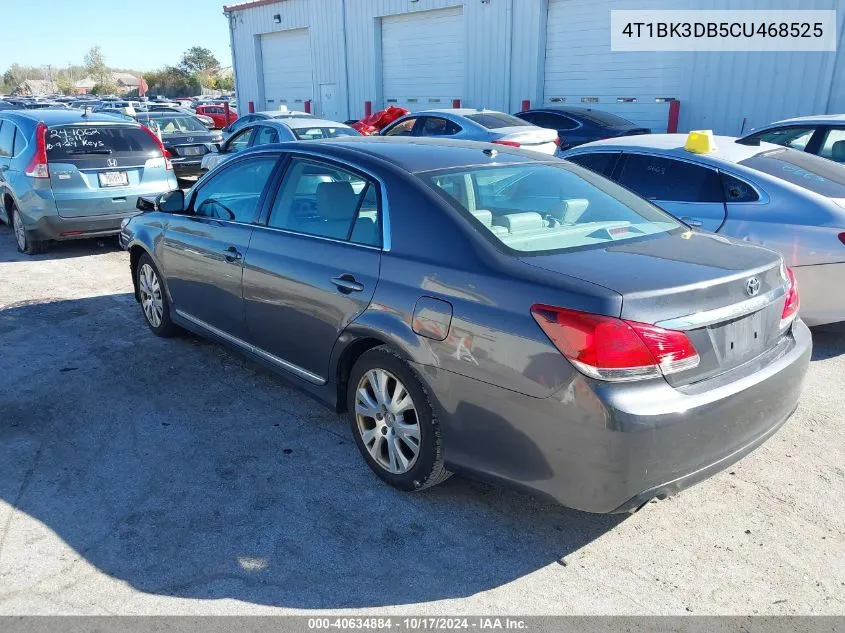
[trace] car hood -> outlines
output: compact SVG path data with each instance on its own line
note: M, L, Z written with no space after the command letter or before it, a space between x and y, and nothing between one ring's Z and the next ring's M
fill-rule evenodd
M748 299L744 282L752 276L758 276L762 283L760 291L765 292L784 283L780 268L781 256L773 251L716 235L689 230L663 234L611 244L605 247L568 251L564 253L521 257L522 262L599 285L621 294L623 298L622 317L645 322L655 322L722 307Z

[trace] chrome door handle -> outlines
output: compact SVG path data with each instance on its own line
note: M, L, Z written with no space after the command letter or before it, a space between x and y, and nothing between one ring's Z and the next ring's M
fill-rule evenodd
M230 246L224 251L224 255L227 262L233 263L242 259L242 254L238 251L236 247Z
M695 220L687 216L680 217L680 219L689 226L697 228L702 226L703 224L701 221Z
M353 276L348 274L345 274L331 279L332 283L342 292L361 292L364 288L363 284L357 282Z

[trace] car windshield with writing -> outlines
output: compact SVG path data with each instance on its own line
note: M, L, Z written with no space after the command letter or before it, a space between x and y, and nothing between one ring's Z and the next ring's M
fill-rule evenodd
M489 129L496 129L508 127L524 127L530 124L523 120L505 113L491 112L480 113L467 115L466 118Z
M328 138L333 138L349 136L361 136L358 132L352 128L342 127L309 127L305 128L296 128L292 131L298 140L312 140Z
M578 167L560 164L524 164L431 172L420 174L423 180L461 212L475 228L508 250L516 252L556 252L583 248L598 247L685 229L670 215L618 185Z
M45 136L48 162L73 162L76 158L101 155L119 157L145 155L156 158L160 153L154 139L140 127L115 125L105 126L79 125L81 126L65 126L48 129Z
M151 117L149 121L151 125L156 126L160 131L162 135L182 134L194 132L201 133L207 132L207 129L199 120L192 116L180 116L171 116Z
M845 170L838 163L803 152L786 149L778 149L759 154L739 162L740 164L776 177L813 192L828 197L840 199L845 198Z

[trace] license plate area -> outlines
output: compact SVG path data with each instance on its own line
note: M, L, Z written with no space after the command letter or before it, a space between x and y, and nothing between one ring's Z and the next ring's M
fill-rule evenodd
M199 156L205 154L205 148L201 146L187 146L180 149L180 154L183 156Z
M770 344L770 336L766 314L767 310L761 310L750 315L724 323L709 327L709 333L719 360L720 365L734 366L757 356L766 350Z
M129 182L128 173L124 171L116 171L112 172L102 172L98 174L98 178L100 187L111 187L128 186Z

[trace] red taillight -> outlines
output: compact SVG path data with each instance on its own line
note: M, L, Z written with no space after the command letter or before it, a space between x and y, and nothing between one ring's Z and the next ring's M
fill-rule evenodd
M560 137L555 137L554 141L553 141L556 146L560 147L561 145L561 141Z
M845 232L838 234L839 241L840 240L844 245L845 243Z
M624 320L617 318L538 304L531 307L532 316L561 353L586 375L604 380L627 381L662 376L696 367L700 359L696 350L684 332L665 329L652 325Z
M501 140L495 140L491 143L502 145L513 147L520 147L520 143L515 141Z
M796 316L800 306L800 301L797 283L792 268L786 267L787 284L787 288L784 307L782 312L780 324L782 328L786 327Z
M36 151L25 171L26 176L34 178L49 178L49 171L46 150L46 139L47 125L43 122L39 122L36 127L35 133Z
M170 160L171 154L168 150L166 150L160 138L150 129L146 126L142 125L141 127L154 141L158 147L162 154L165 160L166 170L173 170L172 164Z

